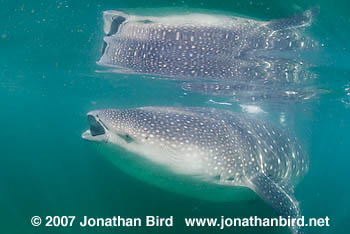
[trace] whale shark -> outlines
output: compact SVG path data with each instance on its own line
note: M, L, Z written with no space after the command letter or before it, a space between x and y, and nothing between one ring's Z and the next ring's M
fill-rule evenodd
M287 18L265 21L241 17L219 14L189 13L177 14L173 13L159 16L146 16L129 14L119 11L108 10L103 13L105 34L102 55L97 64L111 68L110 72L144 74L159 77L165 77L177 80L185 80L250 81L255 80L287 83L294 82L298 83L314 78L314 74L309 71L307 64L301 57L303 53L317 47L317 42L310 38L304 31L310 26L317 11L315 8Z
M162 188L189 195L194 194L196 198L221 201L252 199L256 196L260 197L275 210L278 215L285 217L300 218L300 208L294 194L294 188L308 171L309 157L303 150L296 137L281 127L247 114L218 109L193 107L184 108L180 107L142 107L127 109L107 109L91 111L86 115L90 127L82 134L82 138L96 143L99 147L108 148L109 156L116 165L135 177ZM293 233L301 233L301 229L295 225L290 227Z

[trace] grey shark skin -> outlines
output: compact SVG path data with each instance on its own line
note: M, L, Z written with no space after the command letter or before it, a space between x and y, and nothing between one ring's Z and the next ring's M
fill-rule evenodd
M260 21L244 18L222 15L201 14L197 13L179 15L173 14L165 16L146 16L130 15L117 11L104 11L104 19L105 43L102 56L98 62L99 65L111 67L113 72L122 73L132 73L143 74L187 80L195 79L214 80L266 80L282 82L297 82L314 77L307 69L299 55L307 50L317 47L317 43L303 33L304 29L311 25L316 10L312 9L290 18L268 21Z
M170 176L155 172L151 168L159 168L174 175L193 180L193 190L199 187L194 185L196 181L234 191L244 188L252 191L272 206L277 213L282 216L295 218L300 216L299 206L293 195L293 187L304 176L308 169L308 157L302 150L296 139L276 127L246 115L223 110L204 108L143 107L132 109L107 109L88 112L88 121L90 125L90 129L83 133L82 137L87 140L93 141L123 149L136 155L134 162L143 161L133 168L132 163L128 162L132 175L137 169L145 174L136 176L142 177L153 173L152 183L157 184L156 180L171 180ZM293 233L302 233L295 225L292 229ZM181 189L182 183L178 183L176 189Z

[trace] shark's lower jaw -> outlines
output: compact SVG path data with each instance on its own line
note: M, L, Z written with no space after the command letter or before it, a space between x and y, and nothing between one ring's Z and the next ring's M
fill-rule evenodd
M91 133L91 129L87 130L83 133L82 133L81 137L85 140L97 142L107 143L108 141L108 136L105 134L97 135L93 136Z

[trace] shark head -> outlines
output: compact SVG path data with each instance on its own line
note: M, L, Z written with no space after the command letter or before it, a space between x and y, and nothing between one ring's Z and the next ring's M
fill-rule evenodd
M185 111L180 111L170 108L165 108L143 107L145 108L125 109L108 109L92 111L87 114L87 118L90 128L82 134L82 138L86 140L109 144L123 149L136 154L140 157L167 168L180 174L197 174L202 173L205 160L209 160L209 156L206 150L205 142L213 135L208 126L201 125L200 121ZM208 135L208 138L195 134L195 130L201 130ZM191 126L191 123L199 126L195 127ZM199 138L203 138L201 142Z
M137 133L141 130L137 126L137 122L133 119L131 114L129 110L107 109L102 110L98 110L92 111L87 114L87 120L89 124L90 128L82 134L82 138L91 141L101 142L105 143L109 142L120 146L125 147L129 144L141 141L141 136Z

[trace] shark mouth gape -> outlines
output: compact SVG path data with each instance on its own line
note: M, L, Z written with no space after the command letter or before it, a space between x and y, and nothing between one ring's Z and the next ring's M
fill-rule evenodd
M96 117L92 115L88 115L87 117L88 123L89 121L91 136L96 136L105 134L105 132L104 128L98 120L96 120Z

